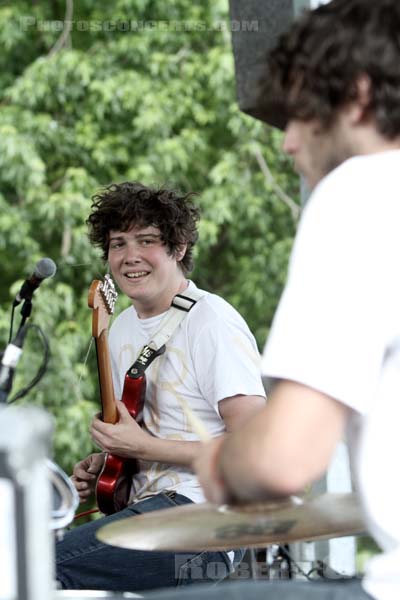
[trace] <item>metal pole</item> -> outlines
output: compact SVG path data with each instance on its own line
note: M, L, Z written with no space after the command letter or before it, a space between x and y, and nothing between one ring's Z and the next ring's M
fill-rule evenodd
M2 575L0 579L0 600L51 600L54 594L53 557L53 540L50 528L51 502L51 490L46 462L49 452L52 429L51 417L41 409L30 407L18 407L3 405L0 408L0 559L2 563Z

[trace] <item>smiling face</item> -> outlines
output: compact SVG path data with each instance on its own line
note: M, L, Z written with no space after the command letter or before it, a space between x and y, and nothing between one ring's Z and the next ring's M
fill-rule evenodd
M108 260L112 274L121 291L131 299L141 319L160 314L168 309L174 296L186 288L187 283L179 263L185 253L186 247L182 246L175 254L170 254L167 247L161 239L160 231L157 227L150 226L146 227L133 227L127 231L110 231L109 238Z

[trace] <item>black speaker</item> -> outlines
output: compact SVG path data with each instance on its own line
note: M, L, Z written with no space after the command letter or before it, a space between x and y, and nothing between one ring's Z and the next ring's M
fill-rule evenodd
M285 125L284 118L273 104L273 99L269 98L267 103L262 96L260 83L261 77L265 82L267 75L267 60L268 52L275 46L280 35L288 29L295 18L305 9L310 7L310 0L229 0L233 50L234 55L237 93L239 108L244 112L271 125L282 129Z

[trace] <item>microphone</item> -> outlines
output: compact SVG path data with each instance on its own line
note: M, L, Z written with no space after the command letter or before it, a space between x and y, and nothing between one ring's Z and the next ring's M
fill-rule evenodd
M13 304L15 308L24 300L31 300L34 292L39 287L43 280L49 277L53 277L56 272L56 265L52 259L48 258L43 258L37 262L33 274L24 282L16 296Z
M26 326L21 327L13 341L7 345L1 360L0 367L0 403L5 402L11 389L15 370L22 353L22 349L25 337L27 331Z

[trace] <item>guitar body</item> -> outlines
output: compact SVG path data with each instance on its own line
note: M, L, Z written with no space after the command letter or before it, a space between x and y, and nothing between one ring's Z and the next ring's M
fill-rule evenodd
M101 512L107 515L112 514L121 510L127 506L129 499L131 488L132 477L139 471L138 461L134 459L128 459L107 453L103 467L97 481L95 494L98 507ZM146 382L144 373L139 378L134 378L126 374L125 379L122 400L133 418L140 422L142 417L146 386Z
M97 480L95 493L97 505L100 512L106 515L110 515L123 509L128 505L131 488L132 477L137 471L136 460L132 461L107 453L105 459L104 465Z
M102 410L102 418L104 422L115 424L118 420L118 413L114 393L108 343L108 328L110 317L113 313L117 294L113 283L110 277L106 275L103 282L98 280L93 281L89 291L88 304L92 311L92 334L95 340ZM100 511L105 514L113 514L126 506L129 499L132 477L139 469L138 462L134 459L129 459L106 453L105 463L96 483L96 500ZM135 420L140 421L142 416L146 384L144 373L132 375L126 374L125 379L122 399L131 415Z

